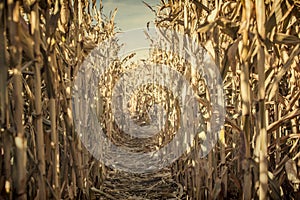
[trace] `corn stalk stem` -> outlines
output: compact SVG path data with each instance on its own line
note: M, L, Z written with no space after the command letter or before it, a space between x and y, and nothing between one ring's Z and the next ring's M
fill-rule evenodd
M50 113L51 129L52 155L53 165L52 167L53 179L52 183L55 194L55 198L58 199L60 199L59 175L60 170L59 167L59 149L57 133L56 128L56 105L55 98L50 98L49 104L50 106Z
M250 148L250 136L251 132L250 127L251 129L250 112L250 105L251 97L250 99L249 66L249 60L248 62L247 57L249 50L249 26L251 14L251 1L245 0L244 2L242 16L243 21L246 23L246 27L244 27L242 35L243 48L242 51L242 57L241 76L240 74L241 82L241 90L242 112L242 119L244 138L243 136L245 147L245 154L244 159L242 163L242 167L244 172L244 177L243 198L247 200L251 199L251 195L252 181L250 167L249 162L251 157Z
M23 92L22 79L21 65L22 59L22 47L20 43L20 12L19 14L20 6L20 1L15 2L12 0L8 0L8 16L10 35L10 39L11 47L10 45L11 57L11 66L13 66L13 83L14 91L13 89L14 99L14 117L16 132L17 134L15 138L15 166L14 164L16 174L14 174L14 186L15 190L14 193L16 199L27 199L26 194L26 157L27 141L24 134L23 119L23 105L24 105L22 93Z
M38 180L39 184L39 199L46 199L45 182L44 177L45 179L45 159L44 138L42 118L42 105L41 100L42 102L41 87L41 69L42 63L41 65L40 40L40 36L39 19L40 21L38 3L36 2L33 7L33 9L31 12L31 34L33 35L35 43L34 44L34 52L37 59L35 63L35 103L36 121L35 125L36 129L36 134L37 154L39 174Z
M8 109L8 105L7 84L6 84L8 72L8 63L6 51L7 51L6 34L6 19L5 2L1 1L0 4L0 133L3 137L3 143L4 157L4 164L5 186L5 190L8 195L8 199L12 199L11 192L11 186L12 182L11 175L11 161L10 163L11 157L12 141L11 134L5 129L9 126L8 118L9 120Z
M4 125L6 120L5 117L6 103L7 105L6 98L6 89L7 85L6 83L8 71L8 68L6 56L6 37L5 14L5 10L4 6L5 6L4 2L0 2L0 50L0 130Z
M268 141L266 127L266 121L265 94L265 52L264 48L261 44L260 40L258 40L258 48L259 46L257 67L258 73L258 89L259 111L258 115L259 123L259 144L260 148L259 161L259 199L263 200L267 198L268 188L268 151L267 153ZM265 5L264 1L256 0L256 15L258 34L264 41L265 37Z

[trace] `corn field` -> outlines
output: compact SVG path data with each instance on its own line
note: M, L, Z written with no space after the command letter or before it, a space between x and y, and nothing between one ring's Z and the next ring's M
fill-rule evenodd
M73 118L72 91L75 77L80 69L82 62L96 46L117 33L114 18L118 14L116 10L108 17L103 15L102 1L74 0L38 1L32 0L18 1L0 1L0 178L0 199L198 199L300 199L300 193L300 46L300 0L244 0L240 1L218 0L161 0L154 8L145 3L155 14L155 26L175 30L191 37L209 52L218 68L222 77L226 114L224 126L220 132L218 142L205 158L198 157L198 146L183 155L171 165L152 174L138 174L119 171L106 166L90 154L77 135ZM117 144L126 144L142 152L152 150L154 143L146 139L139 142L108 131L109 138ZM188 66L189 64L178 60L176 56L156 50L152 52L151 61L163 64L174 63ZM165 89L157 87L146 87L131 101L132 109L144 110L147 99L138 103L140 96L149 93L164 93ZM114 119L107 115L109 108L109 98L104 95L104 103L100 107L100 117L108 130ZM172 133L178 124L168 127L164 137L172 140ZM198 78L194 87L201 92L204 83ZM116 77L121 76L114 66L105 76L112 74ZM99 90L115 84L111 82L100 82ZM184 66L176 68L182 75L187 74ZM176 100L171 96L172 106L176 108ZM209 101L204 90L203 102ZM136 112L137 118L144 118Z

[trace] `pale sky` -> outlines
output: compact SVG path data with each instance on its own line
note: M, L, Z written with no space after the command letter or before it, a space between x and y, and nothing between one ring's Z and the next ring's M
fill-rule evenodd
M147 22L155 20L154 19L154 14L142 1L142 0L103 0L103 9L105 16L109 16L110 11L114 11L115 8L119 8L118 9L115 20L116 26L120 28L123 31L139 28L146 28L146 26ZM159 0L143 0L146 2L151 6L155 6L159 4Z

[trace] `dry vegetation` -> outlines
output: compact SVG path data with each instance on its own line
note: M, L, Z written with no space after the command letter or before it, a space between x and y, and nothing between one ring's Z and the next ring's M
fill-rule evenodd
M90 156L76 135L73 121L71 92L73 80L84 57L99 43L114 34L114 12L111 18L105 18L102 14L102 7L97 6L95 1L76 0L40 1L18 1L8 0L0 3L0 147L0 195L1 199L101 199L255 199L300 199L300 155L299 150L300 128L300 29L300 2L273 0L266 1L254 0L232 1L162 0L156 10L156 24L161 27L174 29L193 37L210 52L220 70L223 80L226 97L226 113L225 128L221 131L219 142L206 158L199 159L196 149L183 156L169 167L153 174L130 174L116 171L106 167ZM169 55L156 52L154 62L174 62ZM111 136L117 142L123 138Z
M100 181L102 172L99 164L93 164L87 152L82 150L81 144L74 131L71 98L71 88L74 75L87 53L103 40L113 34L114 28L113 17L109 19L103 18L102 9L96 6L96 2L78 1L71 2L67 0L56 1L52 3L47 1L11 1L0 2L1 36L0 54L1 68L1 161L1 178L0 182L1 196L8 199L32 199L36 197L40 199L83 198L90 196L88 192L90 187L95 185L95 181ZM97 173L89 175L90 171L88 167Z
M223 79L226 96L226 109L227 113L224 134L222 131L218 146L211 152L206 160L200 160L195 163L207 163L209 167L184 168L177 177L182 179L189 195L194 198L200 197L205 198L243 198L247 199L256 198L264 199L268 196L273 199L292 198L299 199L299 175L296 170L300 168L299 153L299 101L300 97L299 84L299 35L299 2L293 1L255 1L245 0L240 2L226 1L166 1L159 9L157 22L159 26L174 28L197 38L202 45L211 53L220 69ZM200 185L194 184L201 178ZM190 171L201 174L195 176Z

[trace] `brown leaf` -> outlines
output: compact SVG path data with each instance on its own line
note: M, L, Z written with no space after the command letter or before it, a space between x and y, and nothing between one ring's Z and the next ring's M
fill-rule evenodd
M199 33L205 33L209 31L214 27L216 23L214 22L210 23L207 23L201 26L200 25L200 29L199 27L197 31Z
M198 8L204 10L208 12L210 12L209 8L203 4L202 5L201 1L199 2L196 0L193 1L193 2L196 6Z
M300 38L297 37L293 35L291 35L280 33L276 33L274 36L273 42L280 44L293 45L299 44L300 42Z
M294 185L295 189L298 189L300 182L297 172L297 169L295 161L291 159L289 159L285 164L285 172L286 170L288 180L293 184L296 184Z
M236 57L239 41L240 43L240 39L237 39L229 48L227 54L227 58L231 67L232 71L234 74L235 76L236 72Z
M212 194L212 199L219 199L220 196L219 196L221 192L222 187L221 189L221 182L222 184L221 179L217 178L217 180L215 182Z

